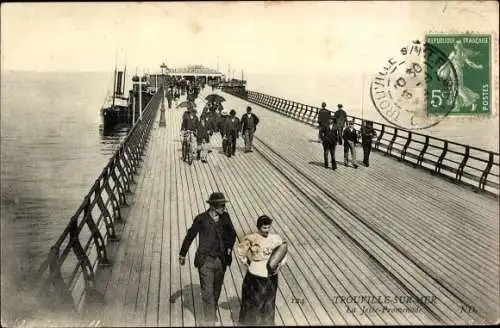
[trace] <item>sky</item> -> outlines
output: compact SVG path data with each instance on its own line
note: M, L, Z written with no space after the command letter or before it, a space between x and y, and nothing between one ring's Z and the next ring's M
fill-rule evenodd
M423 37L428 31L467 31L495 33L498 49L498 6L497 2L445 2L435 1L385 2L381 1L365 2L308 2L183 2L159 3L4 3L1 7L1 70L60 71L108 71L113 69L117 57L119 65L126 63L130 67L149 72L158 71L161 63L166 62L169 67L178 67L190 64L199 64L216 68L219 61L220 72L228 72L228 65L238 73L242 70L255 73L264 72L328 73L375 70L411 40Z

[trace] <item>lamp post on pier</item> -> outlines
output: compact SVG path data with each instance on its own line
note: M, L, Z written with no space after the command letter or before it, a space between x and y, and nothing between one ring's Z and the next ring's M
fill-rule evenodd
M166 92L165 88L167 85L166 81L166 77L167 67L165 63L162 63L161 67L162 81L162 98L160 112L160 119L159 126L161 127L165 127L166 125L165 112L165 92Z
M134 92L136 86L138 87L139 109L139 120L142 120L142 85L147 81L146 76L138 77L140 76L135 75L132 79L134 87ZM133 115L133 124L135 124L135 91L134 93L134 103L133 108L134 106Z

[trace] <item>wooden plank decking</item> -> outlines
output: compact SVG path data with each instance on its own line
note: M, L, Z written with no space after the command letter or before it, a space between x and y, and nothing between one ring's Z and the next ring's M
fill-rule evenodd
M205 201L214 190L221 190L230 201L228 208L240 240L246 234L255 230L255 219L264 212L275 219L273 229L289 242L289 260L280 275L276 321L278 325L398 324L464 323L490 321L498 318L498 202L374 153L370 168L353 169L340 166L336 172L322 168L322 146L308 141L316 138L317 130L253 105L256 114L261 118L255 142L256 152L244 154L240 138L236 157L226 158L221 152L219 135L212 137L213 150L207 163L195 162L191 167L181 160L180 122L183 109L166 110L167 127L159 127L156 119L134 197L107 285L101 316L103 324L117 326L193 326L199 324L201 301L198 274L193 264L196 245L191 245L186 266L180 266L177 260L180 244L195 215L206 208ZM223 326L236 325L239 311L241 287L245 269L236 259L227 271L219 304L219 315ZM425 306L408 302L385 304L352 303L346 296L401 297L435 297L434 302ZM226 109L234 108L240 117L248 103L224 93ZM479 313L466 313L461 307L466 304L476 307ZM341 147L337 151L337 161L342 161ZM200 98L198 110L204 105Z

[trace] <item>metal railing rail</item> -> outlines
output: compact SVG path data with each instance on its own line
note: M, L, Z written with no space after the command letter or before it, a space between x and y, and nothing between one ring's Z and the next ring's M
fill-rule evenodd
M381 123L373 122L373 127L377 134L374 144L374 149L382 152L386 155L394 157L400 161L409 162L415 167L419 167L429 170L434 174L446 177L457 183L462 183L472 186L475 191L484 191L499 196L499 153L407 130ZM318 127L317 119L320 108L253 91L247 91L246 97L233 93L229 90L224 91L291 118ZM364 119L348 115L348 119L354 121L355 126L361 127Z
M66 227L51 249L47 257L40 267L37 277L41 284L41 293L45 296L52 298L56 295L59 302L58 307L62 306L66 309L80 312L86 299L102 299L102 293L96 289L96 282L95 275L98 267L112 264L107 251L109 242L114 242L118 240L116 229L118 223L123 223L120 207L127 206L126 194L131 192L131 185L135 183L134 178L140 165L163 94L162 87L144 107L142 119L136 122L110 159L74 214Z

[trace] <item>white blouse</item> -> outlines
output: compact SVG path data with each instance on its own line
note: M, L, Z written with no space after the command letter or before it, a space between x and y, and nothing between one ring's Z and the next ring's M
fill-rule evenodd
M242 242L238 246L236 252L238 257L248 268L249 272L255 275L266 278L269 277L267 266L267 262L274 249L282 244L283 242L282 238L276 234L270 234L266 237L264 237L258 233L253 233L246 236ZM287 256L284 257L279 266L283 265L286 262ZM247 264L249 259L250 265Z

